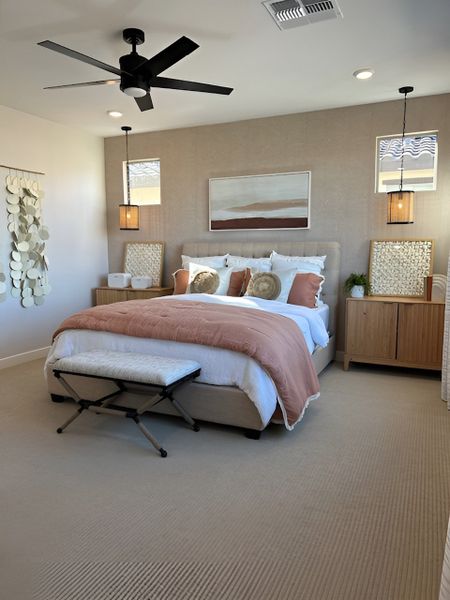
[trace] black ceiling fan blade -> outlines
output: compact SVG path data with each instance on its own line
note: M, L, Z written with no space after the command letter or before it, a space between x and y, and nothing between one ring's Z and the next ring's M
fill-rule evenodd
M152 77L156 76L198 48L200 46L185 36L183 36L176 41L138 67L137 72L145 73Z
M122 71L120 69L97 60L84 54L78 52L53 42L48 40L44 40L46 41L39 42L38 45L54 51L67 56L78 60L120 76Z
M79 87L84 87L100 85L110 85L115 84L120 82L120 79L116 79L112 80L103 80L87 82L60 85L43 87L43 89L59 89Z
M152 99L149 92L145 96L141 97L136 97L135 100L140 110L143 111L153 109L153 104Z
M232 88L197 82L161 77L155 77L150 80L150 86L153 87L202 92L226 95L230 95L234 88Z

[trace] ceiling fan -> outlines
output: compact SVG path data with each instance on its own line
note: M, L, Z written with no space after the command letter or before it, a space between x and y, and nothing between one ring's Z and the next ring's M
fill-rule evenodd
M136 46L145 42L145 35L142 30L134 28L123 29L123 40L132 46L132 52L119 58L120 69L48 40L37 43L39 45L117 75L121 78L45 87L44 89L55 89L113 84L120 83L120 89L126 94L133 97L142 112L154 108L150 93L151 87L194 91L218 94L228 95L232 92L233 88L169 78L158 76L164 71L198 48L200 46L188 38L183 36L150 59L140 55L136 52Z

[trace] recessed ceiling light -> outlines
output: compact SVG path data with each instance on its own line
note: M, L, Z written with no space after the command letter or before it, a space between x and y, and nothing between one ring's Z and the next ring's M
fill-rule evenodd
M123 116L123 115L121 112L113 110L109 110L111 111L107 111L107 114L111 117L115 118L119 118Z
M374 70L369 68L362 68L364 69L359 69L354 72L353 75L356 78L360 80L366 80L371 78L374 74Z

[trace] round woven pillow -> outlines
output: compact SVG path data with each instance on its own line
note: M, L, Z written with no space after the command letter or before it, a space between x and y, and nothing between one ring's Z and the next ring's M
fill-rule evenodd
M208 271L204 270L197 273L190 284L190 293L204 293L213 294L218 289L220 282L220 278L218 272Z
M278 276L274 273L261 272L253 275L248 286L247 295L253 296L269 300L274 300L281 294L281 282Z

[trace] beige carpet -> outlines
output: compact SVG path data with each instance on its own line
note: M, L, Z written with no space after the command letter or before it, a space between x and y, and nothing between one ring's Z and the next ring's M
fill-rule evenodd
M271 426L259 441L247 440L238 430L205 424L196 434L178 420L160 416L150 425L169 452L169 458L161 459L131 422L86 413L60 437L54 430L73 410L73 404L56 405L49 401L42 376L42 360L0 372L0 463L0 598L7 600L179 600L183 599L378 600L435 600L438 593L450 503L450 416L440 398L440 381L434 376L355 366L347 374L334 365L321 376L322 397L312 404L303 422L292 433Z

